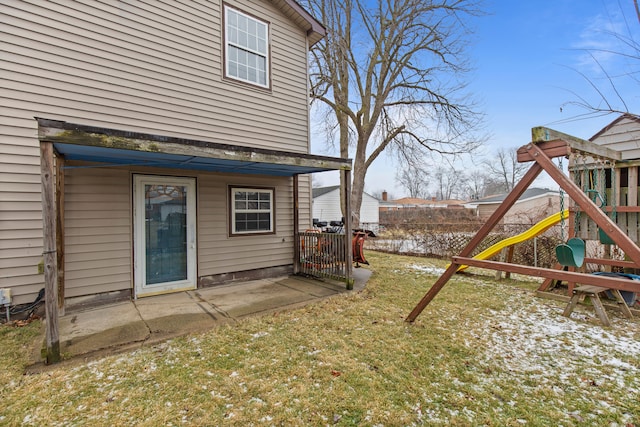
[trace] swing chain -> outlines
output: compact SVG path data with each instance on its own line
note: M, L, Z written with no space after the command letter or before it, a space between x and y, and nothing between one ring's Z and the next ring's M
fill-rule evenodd
M617 219L617 213L616 190L616 172L615 167L616 165L615 160L610 160L609 162L611 174L611 196L612 218L615 223Z
M564 200L565 196L564 191L561 186L559 189L560 203L560 222L561 236L561 240L564 241L565 240L564 235L565 221L564 210L565 212L564 204ZM563 171L563 163L562 156L560 156L558 162L558 166L561 171Z
M574 157L574 180L575 184L584 192L586 191L585 184L585 179L584 175L586 168L586 164L585 155L581 153L576 160ZM581 216L581 210L574 204L574 237L578 236L580 228ZM579 163L580 160L581 166Z

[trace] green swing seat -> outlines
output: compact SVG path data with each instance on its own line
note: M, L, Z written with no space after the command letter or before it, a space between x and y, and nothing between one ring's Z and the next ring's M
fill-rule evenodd
M579 267L583 266L586 250L586 246L584 241L579 238L571 238L564 244L556 245L556 255L559 263L564 266Z
M615 245L616 243L605 231L600 228L598 228L599 239L602 244L609 245Z
M596 190L590 189L592 190L587 190L587 193L591 193L593 202L596 203L598 200L600 203L599 207L604 210L606 206L606 201L604 197ZM598 233L599 241L603 244L608 245L612 245L616 244L611 237L607 235L605 231L598 227ZM614 203L612 220L616 223L616 218L617 216L615 208L615 203Z

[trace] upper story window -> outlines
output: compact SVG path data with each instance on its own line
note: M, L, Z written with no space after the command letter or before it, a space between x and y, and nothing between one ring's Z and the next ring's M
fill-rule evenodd
M268 37L269 27L267 23L225 5L225 41L226 45L225 74L228 77L267 88L269 87L269 48Z

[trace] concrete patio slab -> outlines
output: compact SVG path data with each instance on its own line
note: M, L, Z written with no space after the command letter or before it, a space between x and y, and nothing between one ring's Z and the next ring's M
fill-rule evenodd
M118 347L126 344L143 342L150 337L150 331L133 303L125 303L115 304L93 309L75 312L59 318L59 326L61 351L65 357L103 350L104 348Z
M293 276L270 279L256 280L150 297L80 311L70 312L59 318L60 344L65 359L85 360L124 350L152 344L174 337L207 330L224 324L237 322L244 318L282 310L288 310L318 301L332 296L351 293L343 283ZM359 269L354 272L354 290L362 290L369 278L372 271ZM34 370L36 364L42 368L42 361L34 360Z

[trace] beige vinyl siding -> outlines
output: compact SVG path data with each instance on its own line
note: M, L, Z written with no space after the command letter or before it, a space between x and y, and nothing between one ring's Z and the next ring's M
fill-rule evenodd
M299 152L307 151L307 99L305 35L268 2L243 1L229 3L271 22L271 64L272 92L259 90L222 79L220 16L221 2L192 3L159 2L126 4L117 2L122 8L93 2L19 2L0 5L8 34L3 34L2 48L9 58L0 65L6 85L3 95L14 109L22 112L22 118L31 118L35 115L95 125L226 143Z
M293 187L291 178L269 177L242 175L227 176L203 174L198 176L198 275L203 276L270 267L293 264ZM276 211L275 215L276 233L262 236L229 236L228 185L235 186L255 186L275 188Z
M74 297L98 293L131 289L132 277L132 269L131 192L130 175L127 170L103 168L75 168L71 165L65 172L65 297Z
M38 264L42 258L42 222L40 185L39 151L36 139L20 136L19 126L0 126L0 288L11 288L14 304L30 303L44 286L42 275L38 274ZM4 117L3 124L12 118Z
M25 0L0 2L0 200L0 287L11 287L17 304L30 302L43 284L43 276L36 273L42 250L39 152L35 116L89 125L237 145L304 153L308 151L308 109L306 67L306 35L269 1L233 0L227 3L271 23L270 92L223 79L221 25L222 1L177 2L168 0L126 2ZM66 297L131 288L130 173L122 169L68 170L66 203ZM291 236L282 244L282 233L291 233L286 224L293 218L291 208L282 209L293 195L278 189L278 224L278 235L249 244L250 250L239 247L232 250L263 256L265 248L272 253L258 265L241 257L238 264L210 255L216 265L204 271L228 271L291 263ZM228 214L214 220L214 230ZM301 220L310 222L309 213L301 213ZM122 191L113 192L112 184L119 186Z
M179 176L195 176L197 180L197 206L198 276L204 276L293 264L293 180L289 178L248 175L229 175L202 173L194 174L188 171L147 169L139 169L134 173ZM103 292L132 289L132 242L131 171L111 168L67 168L65 209L66 245L65 260L66 296L71 297ZM228 185L274 187L276 196L276 233L262 236L228 236L229 213L228 204ZM308 221L309 209L301 209L301 221ZM304 183L309 180L304 176L300 181Z
M311 175L300 175L299 180L299 230L303 231L312 227L312 180Z

